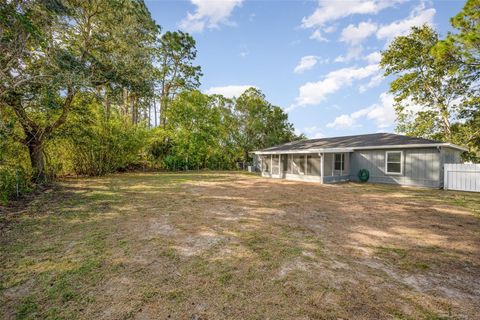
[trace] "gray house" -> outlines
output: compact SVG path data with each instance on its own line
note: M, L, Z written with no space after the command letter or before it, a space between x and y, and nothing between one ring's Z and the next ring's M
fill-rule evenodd
M345 181L358 181L358 172L362 169L367 169L370 175L369 182L407 185L439 188L443 187L443 164L448 163L461 163L461 153L468 149L452 144L438 141L386 133L370 134L296 141L254 152L257 166L264 177L278 178L326 183Z

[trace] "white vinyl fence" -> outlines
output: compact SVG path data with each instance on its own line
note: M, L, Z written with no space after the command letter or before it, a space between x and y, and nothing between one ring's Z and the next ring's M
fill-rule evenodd
M480 192L480 164L444 164L444 189L466 191L476 192Z

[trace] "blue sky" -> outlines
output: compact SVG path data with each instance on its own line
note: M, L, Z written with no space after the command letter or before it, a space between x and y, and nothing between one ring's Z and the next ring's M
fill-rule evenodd
M382 70L378 67L379 52L385 48L393 37L407 33L411 26L428 23L443 35L450 30L449 19L462 9L464 1L415 1L395 0L321 1L226 0L220 1L204 0L148 1L145 1L153 17L164 30L183 30L191 33L197 41L198 56L197 61L203 71L201 90L206 93L219 93L229 96L238 96L246 87L254 86L263 91L269 101L287 111L298 133L302 132L311 138L379 132L393 132L395 115L392 106L392 96L388 93L389 79L382 76Z

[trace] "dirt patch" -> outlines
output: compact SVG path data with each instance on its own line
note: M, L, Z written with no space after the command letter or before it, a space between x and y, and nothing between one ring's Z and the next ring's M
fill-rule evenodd
M63 181L56 191L41 195L17 212L13 208L1 242L0 291L0 311L4 318L45 318L222 319L268 318L295 319L433 319L442 318L475 319L480 312L480 195L387 186L352 184L327 185L264 179L250 175L215 172L179 174L132 173L95 179L75 179Z

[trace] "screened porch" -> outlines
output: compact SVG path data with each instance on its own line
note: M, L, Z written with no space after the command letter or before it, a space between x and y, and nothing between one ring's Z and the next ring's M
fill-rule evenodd
M314 181L324 183L343 181L349 180L350 176L349 165L350 152L324 152L320 153L317 152L313 153L301 153L267 154L260 154L259 159L262 176L274 178L282 178L292 180Z

